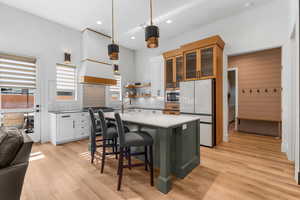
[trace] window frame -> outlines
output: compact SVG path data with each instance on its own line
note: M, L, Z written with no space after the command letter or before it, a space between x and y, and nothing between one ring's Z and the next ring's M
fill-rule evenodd
M111 101L122 101L122 78L121 74L114 74L114 79L117 80L117 84L115 85L109 86L109 90ZM117 94L115 93L119 93L118 96L119 94L119 98L117 100L113 99L113 95ZM116 91L117 90L119 91Z
M66 64L56 63L56 71L55 88L55 101L60 102L73 102L78 101L78 90L77 81L78 69L76 65L72 65ZM70 90L72 89L68 90L58 89L58 82L57 78L58 72L58 67L73 68L74 70L74 90L72 91ZM61 99L57 98L61 95L58 95L59 90L61 92L70 92L70 91L73 93L72 98L73 99Z

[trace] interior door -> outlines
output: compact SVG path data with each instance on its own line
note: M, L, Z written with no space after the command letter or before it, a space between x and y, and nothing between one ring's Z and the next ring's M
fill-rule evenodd
M180 82L180 111L186 113L193 113L195 112L194 105L195 101L194 100L194 81L188 81L184 82Z
M201 80L195 81L195 113L202 114L212 114L212 105L213 101L212 94L212 79L209 79L205 80Z

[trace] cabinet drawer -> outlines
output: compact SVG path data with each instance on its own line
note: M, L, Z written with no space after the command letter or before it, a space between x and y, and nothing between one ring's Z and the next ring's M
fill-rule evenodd
M73 118L73 115L71 114L59 114L58 117L60 119L64 119Z
M163 111L164 114L173 115L178 115L181 113L178 111Z
M165 105L165 109L168 110L179 110L180 106L179 104L171 103L166 103Z
M212 123L212 116L200 116L200 122Z

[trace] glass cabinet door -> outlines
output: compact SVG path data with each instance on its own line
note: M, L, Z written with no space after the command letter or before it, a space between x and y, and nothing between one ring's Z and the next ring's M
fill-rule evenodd
M193 52L187 53L185 54L186 74L186 79L192 79L197 78L197 52L195 51Z
M173 86L173 59L170 59L166 60L166 88L172 88Z
M181 56L177 57L176 58L176 87L179 87L179 82L183 81L184 79L184 72L183 57Z
M201 49L201 71L200 76L202 77L209 76L213 76L214 74L214 55L213 57L214 52L214 48L213 47L209 48Z

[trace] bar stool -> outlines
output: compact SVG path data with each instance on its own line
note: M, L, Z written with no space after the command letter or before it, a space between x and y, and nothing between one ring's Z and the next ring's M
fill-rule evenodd
M138 131L140 132L129 132L125 134L123 123L119 114L120 113L115 113L115 118L117 125L117 130L119 138L120 153L119 159L118 170L118 188L117 186L118 192L121 188L121 185L123 173L123 168L127 168L131 169L133 167L140 166L144 166L145 164L145 168L147 171L147 166L149 162L150 170L150 183L152 187L154 185L153 174L153 138L146 132ZM135 164L131 164L131 156L133 155L144 155L145 157L145 162L143 163ZM133 153L132 154L130 148L133 147L144 147L145 151L143 152ZM128 165L124 165L124 156L128 156ZM150 162L148 161L147 154L147 147L149 147Z
M101 127L102 131L103 142L102 147L102 154L101 169L101 173L103 173L104 169L106 155L112 155L112 154L116 155L116 160L117 158L117 154L119 153L117 147L118 147L117 143L117 139L118 135L116 128L112 126L113 127L108 127L105 119L104 114L102 110L99 110L98 113ZM108 148L111 147L113 151L111 152L106 152L106 148ZM113 143L108 143L111 142Z
M103 147L101 148L105 151L106 151L106 147L112 147L113 149L113 153L115 154L119 153L117 151L117 139L118 135L116 129L112 127L113 128L107 128L105 120L104 118L104 122L100 118L100 123L98 126L93 109L89 108L89 112L91 120L91 130L90 143L91 159L91 163L94 163L94 159L97 148ZM102 136L102 139L97 139L97 136ZM102 144L98 144L98 142L102 142ZM101 169L102 173L104 165Z

